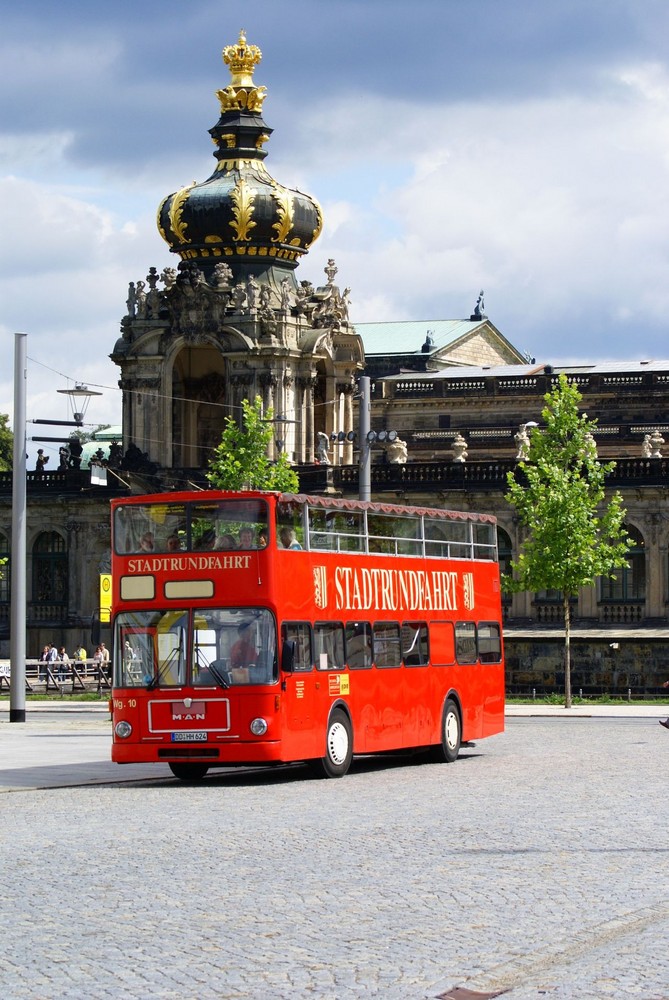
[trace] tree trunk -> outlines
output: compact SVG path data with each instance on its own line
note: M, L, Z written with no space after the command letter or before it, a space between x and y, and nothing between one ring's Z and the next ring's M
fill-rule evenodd
M569 598L566 594L563 599L564 603L565 646L564 649L564 672L565 694L565 708L572 708L571 679L570 638L570 603Z

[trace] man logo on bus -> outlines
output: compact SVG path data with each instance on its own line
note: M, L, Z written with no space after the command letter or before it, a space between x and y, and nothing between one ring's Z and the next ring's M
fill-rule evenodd
M313 568L314 590L314 598L316 607L322 609L327 606L327 591L326 566L317 566Z
M472 573L463 573L463 586L464 590L463 601L465 608L472 611L475 605L474 594L474 578Z

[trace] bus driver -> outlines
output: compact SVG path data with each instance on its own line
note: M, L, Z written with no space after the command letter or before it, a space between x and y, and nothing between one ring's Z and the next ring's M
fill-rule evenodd
M246 622L239 625L238 630L238 639L232 647L230 654L230 669L243 668L256 663L257 657L257 651L253 642L251 628L251 623Z

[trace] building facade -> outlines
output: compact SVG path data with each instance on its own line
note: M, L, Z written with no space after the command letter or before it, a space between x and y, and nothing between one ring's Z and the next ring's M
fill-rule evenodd
M579 386L587 413L598 421L596 440L600 458L618 462L609 484L623 493L633 548L628 569L581 592L574 606L574 688L593 693L654 693L669 676L669 459L664 459L664 436L668 436L669 362L568 366L528 361L484 314L482 292L469 318L407 323L351 324L348 288L340 289L335 261L325 261L322 286L298 280L298 265L320 235L323 217L315 198L276 182L264 165L271 131L262 116L266 90L253 79L262 54L242 35L222 52L231 82L217 93L221 116L210 130L216 165L210 177L166 196L158 210L158 231L175 255L175 266L130 282L120 333L110 355L119 368L124 411L120 439L107 443L108 487L91 485L90 475L76 463L55 472L31 471L28 478L28 652L36 656L46 641L72 648L95 638L99 608L99 574L109 566L109 497L127 492L153 492L205 481L203 473L228 418L238 419L242 400L260 396L275 425L273 455L283 449L297 468L304 491L358 495L357 380L363 372L372 378L371 423L378 436L373 446L372 498L493 513L498 517L501 561L506 564L522 543L520 528L504 498L507 472L514 469L525 445L526 423L540 422L544 396L562 370ZM559 594L543 593L504 598L509 689L556 691L562 684L562 637ZM8 655L11 560L11 474L0 474L0 553L10 559L0 586L0 656Z

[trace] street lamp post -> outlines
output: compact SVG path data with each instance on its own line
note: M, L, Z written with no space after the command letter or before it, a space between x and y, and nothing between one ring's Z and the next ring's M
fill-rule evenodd
M26 399L27 363L27 334L15 333L14 395L14 427L13 460L11 575L10 702L9 722L25 722L26 630Z

